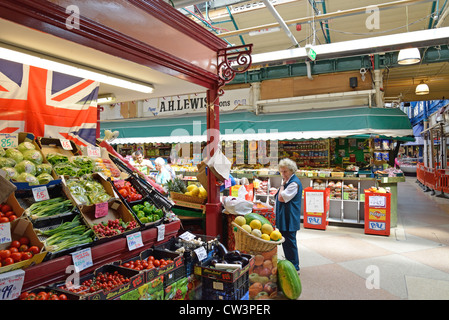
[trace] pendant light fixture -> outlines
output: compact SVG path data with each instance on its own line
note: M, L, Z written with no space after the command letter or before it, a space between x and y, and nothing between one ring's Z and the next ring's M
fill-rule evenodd
M420 52L418 48L409 48L405 49L401 49L399 52L398 57L398 64L403 65L407 65L419 63L421 61L421 57Z
M429 89L428 85L423 82L425 81L421 81L420 84L418 84L415 90L415 94L418 95L424 95L429 94Z

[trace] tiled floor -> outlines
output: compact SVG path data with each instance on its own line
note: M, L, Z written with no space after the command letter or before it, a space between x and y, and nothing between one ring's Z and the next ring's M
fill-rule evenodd
M449 299L449 199L439 198L424 192L416 182L416 178L407 177L406 182L398 184L398 226L392 229L389 237L364 234L363 228L328 226L326 231L302 228L298 233L298 241L300 257L302 292L299 300L374 300L378 299L389 300L431 300ZM278 255L282 259L283 253L280 245Z

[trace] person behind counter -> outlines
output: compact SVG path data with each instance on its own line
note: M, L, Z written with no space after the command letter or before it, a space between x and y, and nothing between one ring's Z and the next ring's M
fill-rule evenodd
M141 172L145 174L146 175L148 175L150 170L154 170L155 168L151 161L148 159L144 159L143 154L139 149L138 151L134 152L132 161L130 161L132 166L133 166Z
M283 180L281 186L278 190L275 196L275 200L276 226L284 237L286 239L282 244L283 249L286 259L290 261L299 272L299 258L296 237L297 232L300 228L300 221L302 194L302 190L303 188L300 180L295 174L297 167L295 162L289 159L282 159L279 163L278 167Z
M155 165L156 169L158 172L155 178L156 183L160 185L165 185L167 181L172 180L171 175L167 169L166 168L166 164L164 159L160 157L159 157L155 159Z

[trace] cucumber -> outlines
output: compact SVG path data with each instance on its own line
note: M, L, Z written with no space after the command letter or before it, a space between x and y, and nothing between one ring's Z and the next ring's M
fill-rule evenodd
M244 216L247 224L249 225L252 220L259 220L262 224L267 224L271 225L270 221L264 217L256 213L252 212L250 213L249 213Z

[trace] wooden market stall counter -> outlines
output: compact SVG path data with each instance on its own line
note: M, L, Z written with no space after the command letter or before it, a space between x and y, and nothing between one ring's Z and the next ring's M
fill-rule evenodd
M142 251L152 247L154 245L159 245L169 240L177 235L180 227L180 221L178 220L165 224L165 235L163 240L157 242L158 228L150 228L141 231L143 247L130 251L127 244L127 240L125 236L96 245L91 246L93 266L81 271L81 276L88 273L92 273L96 269L106 264L119 260L126 260L136 256ZM40 286L44 286L64 281L73 274L73 270L66 273L67 267L73 266L72 256L70 254L46 261L31 267L24 269L25 275L22 291L32 290Z

